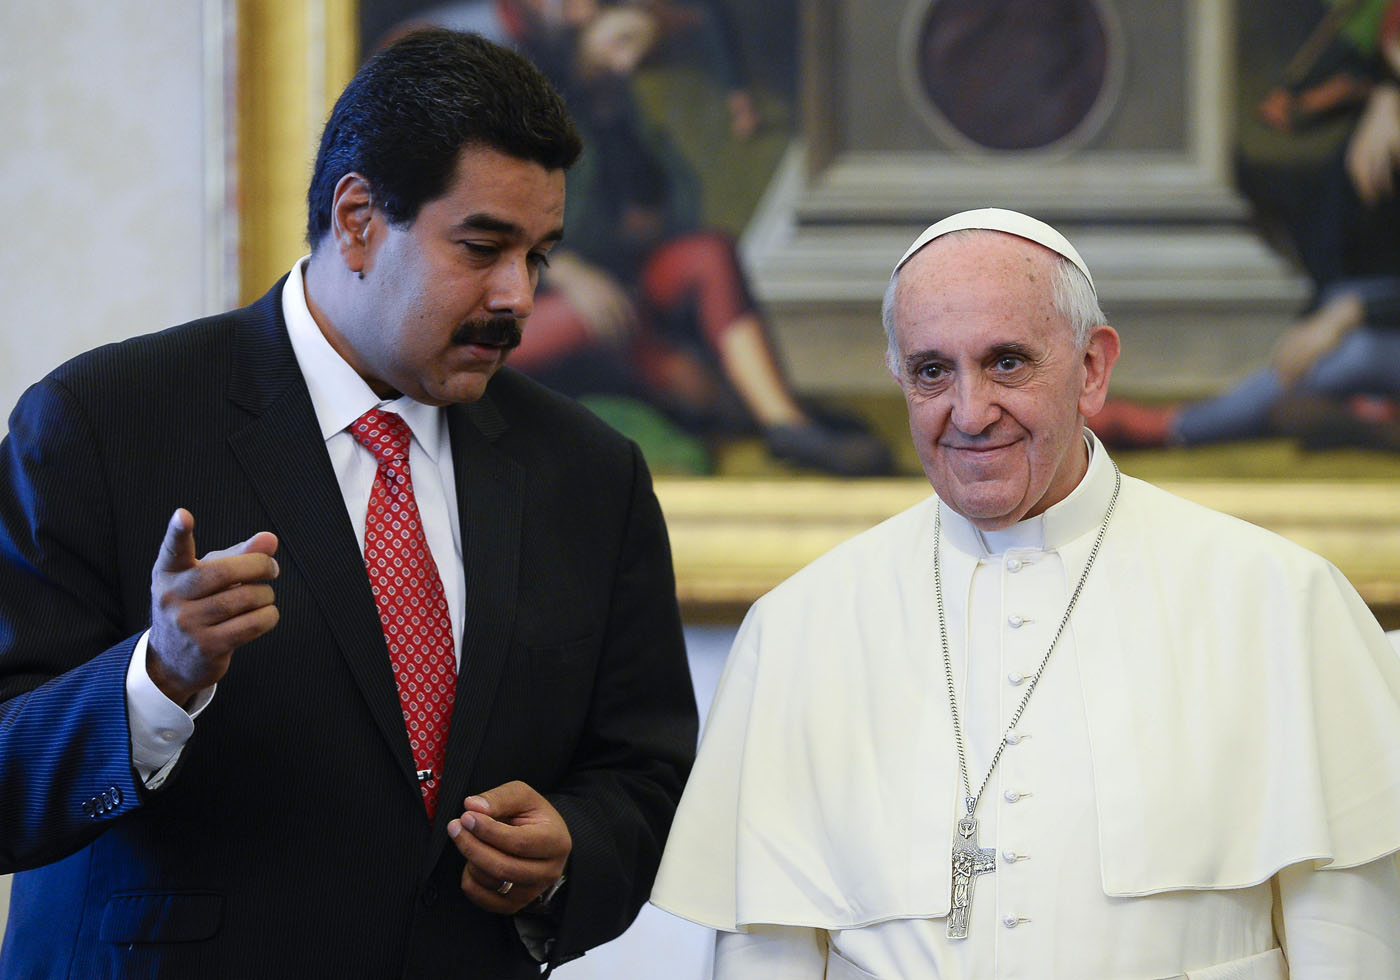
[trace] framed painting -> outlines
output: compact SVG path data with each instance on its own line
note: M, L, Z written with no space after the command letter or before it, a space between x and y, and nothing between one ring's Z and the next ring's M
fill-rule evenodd
M693 310L656 325L659 342L639 356L664 384L618 370L619 347L605 344L561 373L567 378L591 371L609 383L577 394L645 445L671 530L681 597L690 618L732 621L760 594L818 554L929 493L904 427L902 403L885 371L878 305L893 261L926 223L963 207L996 204L1031 211L1063 227L1094 270L1105 309L1125 340L1114 393L1157 403L1216 395L1262 365L1313 289L1307 274L1258 222L1259 202L1241 187L1240 160L1314 159L1344 125L1345 110L1289 134L1260 128L1258 107L1327 18L1321 2L1291 0L1264 13L1223 0L1012 1L1000 19L969 0L793 0L757 5L728 0L398 2L326 0L304 34L303 82L285 70L259 99L240 97L240 135L276 131L281 107L324 102L348 76L358 55L415 23L483 24L520 44L521 17L572 17L562 37L594 30L632 50L614 71L636 131L626 136L658 160L635 168L622 186L639 213L688 185L685 221L733 244L742 285L735 295L758 311L772 369L803 414L836 432L867 434L883 444L889 458L855 479L782 456L758 416ZM1294 538L1337 562L1389 625L1400 626L1400 455L1362 451L1311 453L1290 439L1115 454L1128 471ZM273 199L274 175L304 175L310 142L302 132L276 152L262 142L256 163L240 154L244 207ZM589 258L609 262L630 216L614 208ZM244 216L245 269L269 249L254 217ZM707 388L721 393L714 406L679 405L678 393ZM572 108L593 95L561 75ZM568 73L586 53L581 45L553 70ZM252 61L238 75L245 87L262 62ZM568 243L589 251L571 224ZM678 161L689 184L664 169ZM668 212L658 226L685 224Z

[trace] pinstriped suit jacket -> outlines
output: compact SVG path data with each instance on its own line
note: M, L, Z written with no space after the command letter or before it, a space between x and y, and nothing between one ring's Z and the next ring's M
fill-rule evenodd
M424 819L387 654L356 541L281 319L279 285L251 307L92 351L61 367L22 396L0 456L0 871L16 871L0 977L508 977L536 975L510 920L479 911L459 893L462 860L444 833L455 807L443 805L432 826ZM466 603L462 664L440 798L448 802L517 778L544 792L566 820L574 842L552 960L568 959L622 931L645 899L694 746L695 722L665 530L637 449L572 403L507 370L495 377L481 402L448 409L463 539ZM279 535L278 627L237 652L166 786L149 793L132 773L123 679L136 637L149 625L149 573L169 514L179 505L192 510L201 554L267 529Z

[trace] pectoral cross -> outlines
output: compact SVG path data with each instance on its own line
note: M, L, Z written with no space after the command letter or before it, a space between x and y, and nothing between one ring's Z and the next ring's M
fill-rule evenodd
M963 939L967 938L973 888L976 876L993 872L995 868L996 854L995 848L979 848L977 841L977 821L970 815L974 800L969 800L969 814L958 822L952 850L952 890L951 905L947 921L947 938L952 939Z

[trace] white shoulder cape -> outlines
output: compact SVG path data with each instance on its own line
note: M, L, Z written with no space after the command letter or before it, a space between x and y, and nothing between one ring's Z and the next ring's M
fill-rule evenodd
M1117 513L1071 622L1089 725L1099 823L1102 886L1109 896L1254 885L1305 859L1330 867L1354 867L1400 849L1400 660L1355 591L1329 563L1277 536L1125 476ZM958 773L932 597L931 551L936 498L931 498L829 552L756 603L736 637L666 849L651 901L679 915L724 931L760 922L841 930L896 918L945 916L950 902L949 860ZM970 577L972 558L945 547L945 583ZM1091 536L1060 549L1067 568L1083 568Z

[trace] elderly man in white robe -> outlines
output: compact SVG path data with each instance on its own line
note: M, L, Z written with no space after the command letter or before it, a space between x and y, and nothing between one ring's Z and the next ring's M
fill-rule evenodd
M1355 591L1328 562L1270 533L1126 477L1082 423L1102 405L1120 342L1100 311L1090 273L1075 248L1050 226L1015 212L982 208L932 225L897 265L884 301L890 369L906 396L912 436L935 496L835 549L756 602L735 641L653 893L654 904L718 930L714 974L719 980L1069 978L1076 980L1400 978L1400 660Z

